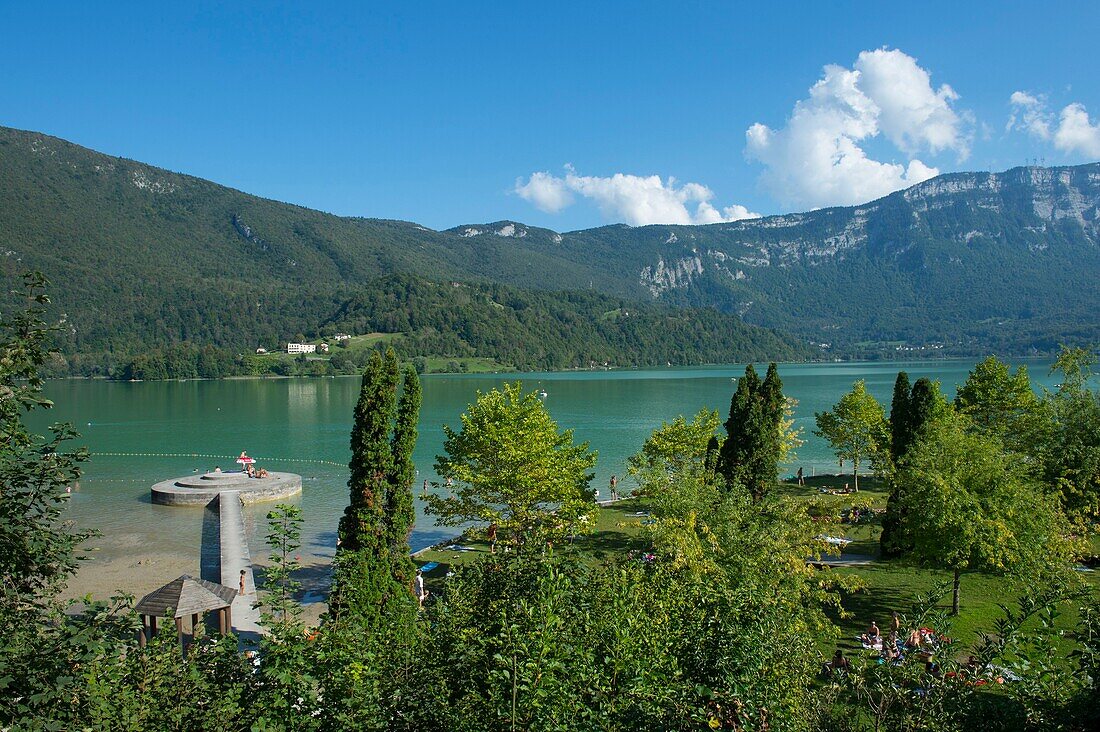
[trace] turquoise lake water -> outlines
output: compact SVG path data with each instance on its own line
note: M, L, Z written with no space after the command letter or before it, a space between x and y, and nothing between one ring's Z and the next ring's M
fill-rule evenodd
M201 525L199 511L154 505L149 500L149 486L161 480L220 467L233 469L233 458L245 449L267 468L303 474L304 553L317 560L331 556L337 523L347 500L348 438L360 380L349 378L126 383L75 380L50 382L46 392L57 404L49 418L75 423L93 456L67 511L77 523L104 532L96 542L101 557L122 557L151 546L162 552L198 555ZM546 405L561 428L574 428L577 441L588 441L599 454L594 484L606 498L609 476L626 474L626 461L661 422L708 407L718 409L724 420L735 385L731 378L743 375L744 365L691 368L499 375L430 375L423 378L424 404L415 459L419 473L416 485L436 479L432 467L443 441L442 424L457 425L461 413L478 393L518 379L528 388L547 391ZM973 366L973 361L921 361L917 362L798 364L780 366L785 392L799 401L795 417L806 441L787 473L802 465L807 472L837 472L837 463L827 446L812 434L814 412L826 410L859 378L887 409L897 370L908 370L912 381L924 375L938 380L951 397ZM434 526L418 505L418 520L410 542L415 550L454 533ZM266 505L247 509L253 558L265 555L261 526ZM1050 386L1049 361L1026 361L1034 383Z

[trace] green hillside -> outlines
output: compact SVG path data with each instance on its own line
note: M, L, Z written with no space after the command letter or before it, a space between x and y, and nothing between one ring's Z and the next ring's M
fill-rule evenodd
M145 349L134 358L116 364L110 375L127 379L195 378L240 375L322 375L360 372L372 348L390 346L424 371L493 370L550 370L575 368L655 366L671 362L680 365L812 358L819 352L771 331L744 324L735 316L708 309L681 309L651 304L638 304L599 294L578 291L548 292L526 291L499 284L438 283L406 275L388 275L367 284L325 318L316 333L330 345L329 355L292 356L275 353L259 355L231 346L219 348L188 343ZM101 360L84 363L99 374L110 371ZM331 337L337 333L366 334L340 342Z
M532 292L488 283L489 275L549 287L573 285L587 271L582 265L513 245L505 236L481 239L431 231L410 223L343 218L250 196L202 180L103 155L45 136L0 128L0 238L2 270L10 291L26 269L39 269L53 281L55 314L66 322L61 344L69 372L147 378L298 372L354 371L364 356L335 349L329 362L293 365L249 355L256 348L343 331L400 335L391 341L404 355L467 362L476 356L505 368L566 368L610 364L617 366L806 358L815 352L767 330L756 328L714 310L684 310L660 304L635 303L590 292Z
M41 269L54 283L55 313L67 323L61 345L79 372L115 363L131 354L182 342L241 349L312 335L368 298L380 279L396 273L439 283L501 283L520 289L571 293L527 296L548 313L552 302L592 318L594 309L576 304L579 293L600 293L632 304L714 308L750 323L792 334L802 343L829 344L823 352L834 356L1048 352L1058 345L1100 341L1100 323L1092 311L1100 300L1099 165L945 175L864 205L707 226L609 226L564 234L506 221L435 231L407 222L341 217L256 197L192 177L101 154L42 134L0 128L0 273L10 286L24 269ZM586 350L554 347L558 365L600 359L605 346L631 347L626 333L605 333ZM508 339L553 337L553 329L520 323ZM728 328L733 322L695 311L700 328ZM540 363L535 342L521 354L503 358L509 363ZM737 330L737 337L767 344L774 334ZM491 340L469 333L468 348L487 349ZM675 352L703 357L695 345L678 343ZM619 354L624 361L653 360L634 352ZM597 321L580 338L597 338ZM710 343L724 342L712 331Z

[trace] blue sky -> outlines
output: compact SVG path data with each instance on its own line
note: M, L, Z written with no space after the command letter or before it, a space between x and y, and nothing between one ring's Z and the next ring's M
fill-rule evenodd
M1100 3L960 3L946 3L810 3L776 7L722 3L301 3L180 3L170 10L153 3L0 3L0 124L46 132L95 149L181 171L264 196L342 214L414 220L434 228L510 218L563 231L617 221L633 223L712 220L861 201L940 171L1008 168L1038 157L1053 165L1100 159L1100 92L1097 88L1095 36L1100 24Z

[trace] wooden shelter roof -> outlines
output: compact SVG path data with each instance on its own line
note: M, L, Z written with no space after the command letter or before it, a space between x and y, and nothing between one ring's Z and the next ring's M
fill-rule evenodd
M236 589L212 582L183 575L142 598L135 609L138 614L162 617L171 609L176 618L223 608L230 606L238 593Z

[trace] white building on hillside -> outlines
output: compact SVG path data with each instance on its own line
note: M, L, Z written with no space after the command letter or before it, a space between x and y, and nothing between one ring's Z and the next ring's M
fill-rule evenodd
M288 343L287 346L287 354L297 354L316 353L317 348L316 344Z

